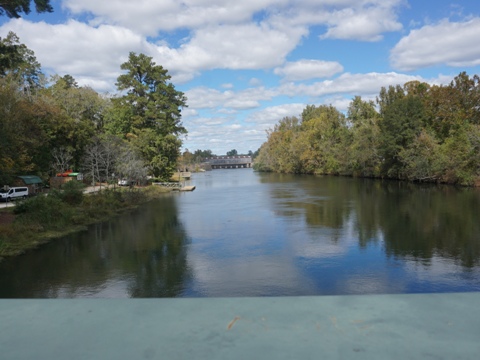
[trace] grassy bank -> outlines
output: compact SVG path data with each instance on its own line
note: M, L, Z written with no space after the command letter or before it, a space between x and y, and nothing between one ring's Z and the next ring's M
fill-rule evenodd
M85 229L87 225L97 222L101 222L113 217L122 212L128 211L155 198L159 197L170 190L155 186L149 186L144 188L126 189L121 188L113 189L107 189L87 195L83 193L83 189L73 182L61 191L52 191L46 196L37 196L18 203L14 208L2 209L2 218L10 220L0 224L0 258L18 255L54 239Z

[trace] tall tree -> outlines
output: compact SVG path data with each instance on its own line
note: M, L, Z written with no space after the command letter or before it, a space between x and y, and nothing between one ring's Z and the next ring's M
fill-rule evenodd
M347 115L348 120L351 124L355 126L359 125L363 121L368 119L372 119L378 117L378 113L375 109L375 105L373 101L365 101L359 96L355 96L351 103L350 103L348 108Z
M6 0L0 2L0 15L6 15L10 18L19 18L21 13L29 14L31 11L31 0ZM34 0L36 12L39 13L49 12L53 12L53 8L50 4L50 0Z
M109 102L89 87L78 87L74 79L69 74L62 77L56 75L52 77L52 85L42 91L43 96L61 112L64 119L63 123L59 124L54 142L52 147L65 147L72 150L73 160L73 168L78 169L80 165L84 150L95 134L99 133L102 127L104 110Z
M130 109L130 124L123 124L124 128L132 131L130 138L134 139L150 168L154 176L169 178L175 169L177 159L180 154L181 141L179 137L187 132L181 122L181 109L186 106L186 98L182 92L175 90L174 85L168 82L171 78L166 69L152 61L152 58L145 55L131 52L128 61L121 65L121 69L127 72L119 76L117 80L117 89L128 92L116 102L116 106L123 109L120 113L125 114L125 107Z
M410 95L396 100L385 108L383 120L380 122L381 138L380 149L384 160L383 165L383 174L395 178L405 178L404 172L405 164L400 155L403 150L408 148L420 133L425 121L425 113L424 106L419 97Z
M37 60L33 51L24 44L20 43L19 37L15 33L10 31L4 39L0 38L0 76L4 77L8 76L19 84L19 85L25 92L29 92L34 89L37 89L43 86L44 75L41 71L41 65Z
M352 125L350 129L352 136L352 140L349 147L349 160L348 167L353 175L372 177L379 174L380 157L378 152L379 136L379 115L377 112L373 101L363 101L360 96L356 96L349 105L348 112L348 120Z
M384 86L381 88L379 96L377 98L377 103L379 106L379 113L383 116L387 108L397 100L399 100L405 97L405 90L399 85L394 86L389 86L387 90Z
M8 184L14 175L33 173L40 175L47 175L50 163L50 141L56 131L56 122L63 123L56 108L41 99L27 96L13 82L0 78L0 185Z
M344 172L344 166L346 153L344 149L346 148L348 141L348 128L346 122L345 116L334 107L330 105L322 105L317 107L312 105L306 108L302 113L302 122L301 126L302 132L299 143L304 149L301 157L303 161L305 170L310 173L331 174L339 174Z

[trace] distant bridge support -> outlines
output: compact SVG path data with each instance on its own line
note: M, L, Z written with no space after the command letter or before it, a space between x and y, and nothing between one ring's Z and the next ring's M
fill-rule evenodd
M236 156L216 156L205 160L210 164L212 169L227 169L248 168L252 168L252 160L251 156L245 155L240 155Z

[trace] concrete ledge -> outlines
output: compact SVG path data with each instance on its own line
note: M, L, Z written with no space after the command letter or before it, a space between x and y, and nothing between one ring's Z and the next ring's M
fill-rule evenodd
M302 297L165 299L27 300L0 300L0 346L2 359L103 359L327 359L478 359L480 352L480 293L455 293L451 294Z

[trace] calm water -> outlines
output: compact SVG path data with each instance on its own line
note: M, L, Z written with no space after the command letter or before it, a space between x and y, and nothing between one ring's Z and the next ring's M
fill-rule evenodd
M83 233L53 242L36 251L0 263L0 298L139 297L198 297L406 293L480 291L480 190L332 177L300 176L256 173L249 169L237 169L194 174L190 183L197 186L195 192L170 194L137 210L106 223L93 226Z

